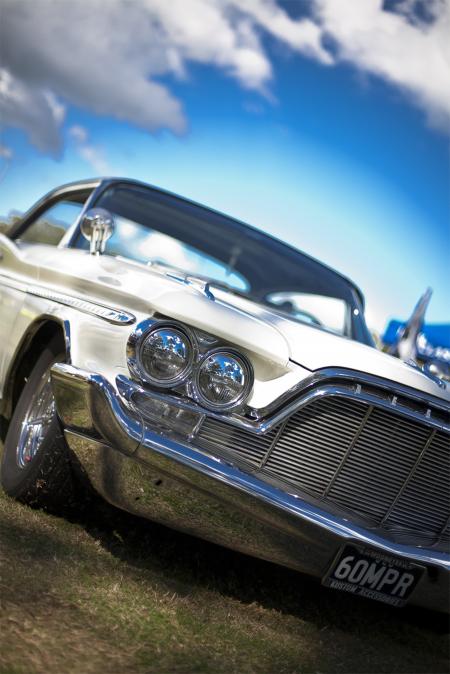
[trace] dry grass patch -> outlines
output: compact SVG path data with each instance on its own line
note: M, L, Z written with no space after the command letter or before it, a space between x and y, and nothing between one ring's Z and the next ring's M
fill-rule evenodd
M400 611L322 589L317 583L296 573L187 537L120 512L97 501L75 523L23 506L2 495L0 499L1 557L0 671L4 674L58 674L182 672L448 672L448 641L445 617L413 609Z

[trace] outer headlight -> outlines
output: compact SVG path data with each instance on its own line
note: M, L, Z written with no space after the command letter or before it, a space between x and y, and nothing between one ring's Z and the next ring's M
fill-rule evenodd
M244 356L232 351L218 349L208 353L196 371L195 378L195 391L199 400L203 405L212 409L221 410L229 409L238 405L248 397L253 385L253 373L251 365Z
M159 386L170 387L182 382L191 372L194 355L193 343L187 333L177 327L156 325L144 338L139 348L138 359L139 366L147 381Z

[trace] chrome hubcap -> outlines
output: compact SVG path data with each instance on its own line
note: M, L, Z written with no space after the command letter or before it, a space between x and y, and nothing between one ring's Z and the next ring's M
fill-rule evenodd
M26 414L22 422L17 451L17 462L20 468L27 467L36 455L48 431L55 412L55 403L51 386L50 375L49 369L41 379L33 396Z

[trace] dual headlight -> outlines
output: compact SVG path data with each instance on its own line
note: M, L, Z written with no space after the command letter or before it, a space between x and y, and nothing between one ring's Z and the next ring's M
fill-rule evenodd
M189 389L195 399L205 407L216 410L227 410L242 404L249 397L253 384L253 372L251 364L246 357L232 349L224 348L208 349L200 346L195 336L189 329L177 324L162 322L158 322L143 330L133 346L133 358L129 359L130 369L142 379L155 386L174 389L185 383L189 384Z

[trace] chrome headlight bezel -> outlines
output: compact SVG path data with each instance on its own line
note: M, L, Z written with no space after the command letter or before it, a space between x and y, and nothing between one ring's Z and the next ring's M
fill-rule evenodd
M192 374L194 364L197 358L198 348L195 337L191 331L185 326L175 321L165 320L149 320L142 322L129 338L127 346L127 362L131 373L139 380L158 388L167 389L172 389L184 383ZM161 329L166 329L171 330L176 333L182 335L189 349L189 356L187 365L177 376L166 380L161 380L154 377L149 373L142 360L142 352L147 340L152 334Z
M207 409L214 411L226 411L234 409L241 406L248 398L252 390L254 382L254 374L252 365L248 358L236 349L224 346L215 348L208 351L204 354L200 361L194 369L192 382L193 386L193 392L195 400ZM217 354L223 354L239 362L246 375L244 387L238 397L227 403L215 403L207 398L202 392L199 380L201 374L202 368L209 359Z
M149 385L154 388L167 391L171 390L175 393L190 398L193 403L206 410L213 412L230 412L244 406L252 391L254 382L254 371L251 362L240 350L226 344L220 345L220 339L201 331L197 335L195 330L178 321L164 318L148 318L139 323L128 338L126 355L129 371L134 379L144 385ZM157 380L149 374L142 361L141 353L145 342L152 333L163 328L170 329L182 334L185 338L190 348L189 363L180 375L170 380ZM240 362L246 374L246 381L242 391L237 398L228 403L217 404L210 401L202 394L198 381L202 366L208 358L218 353L223 353Z

